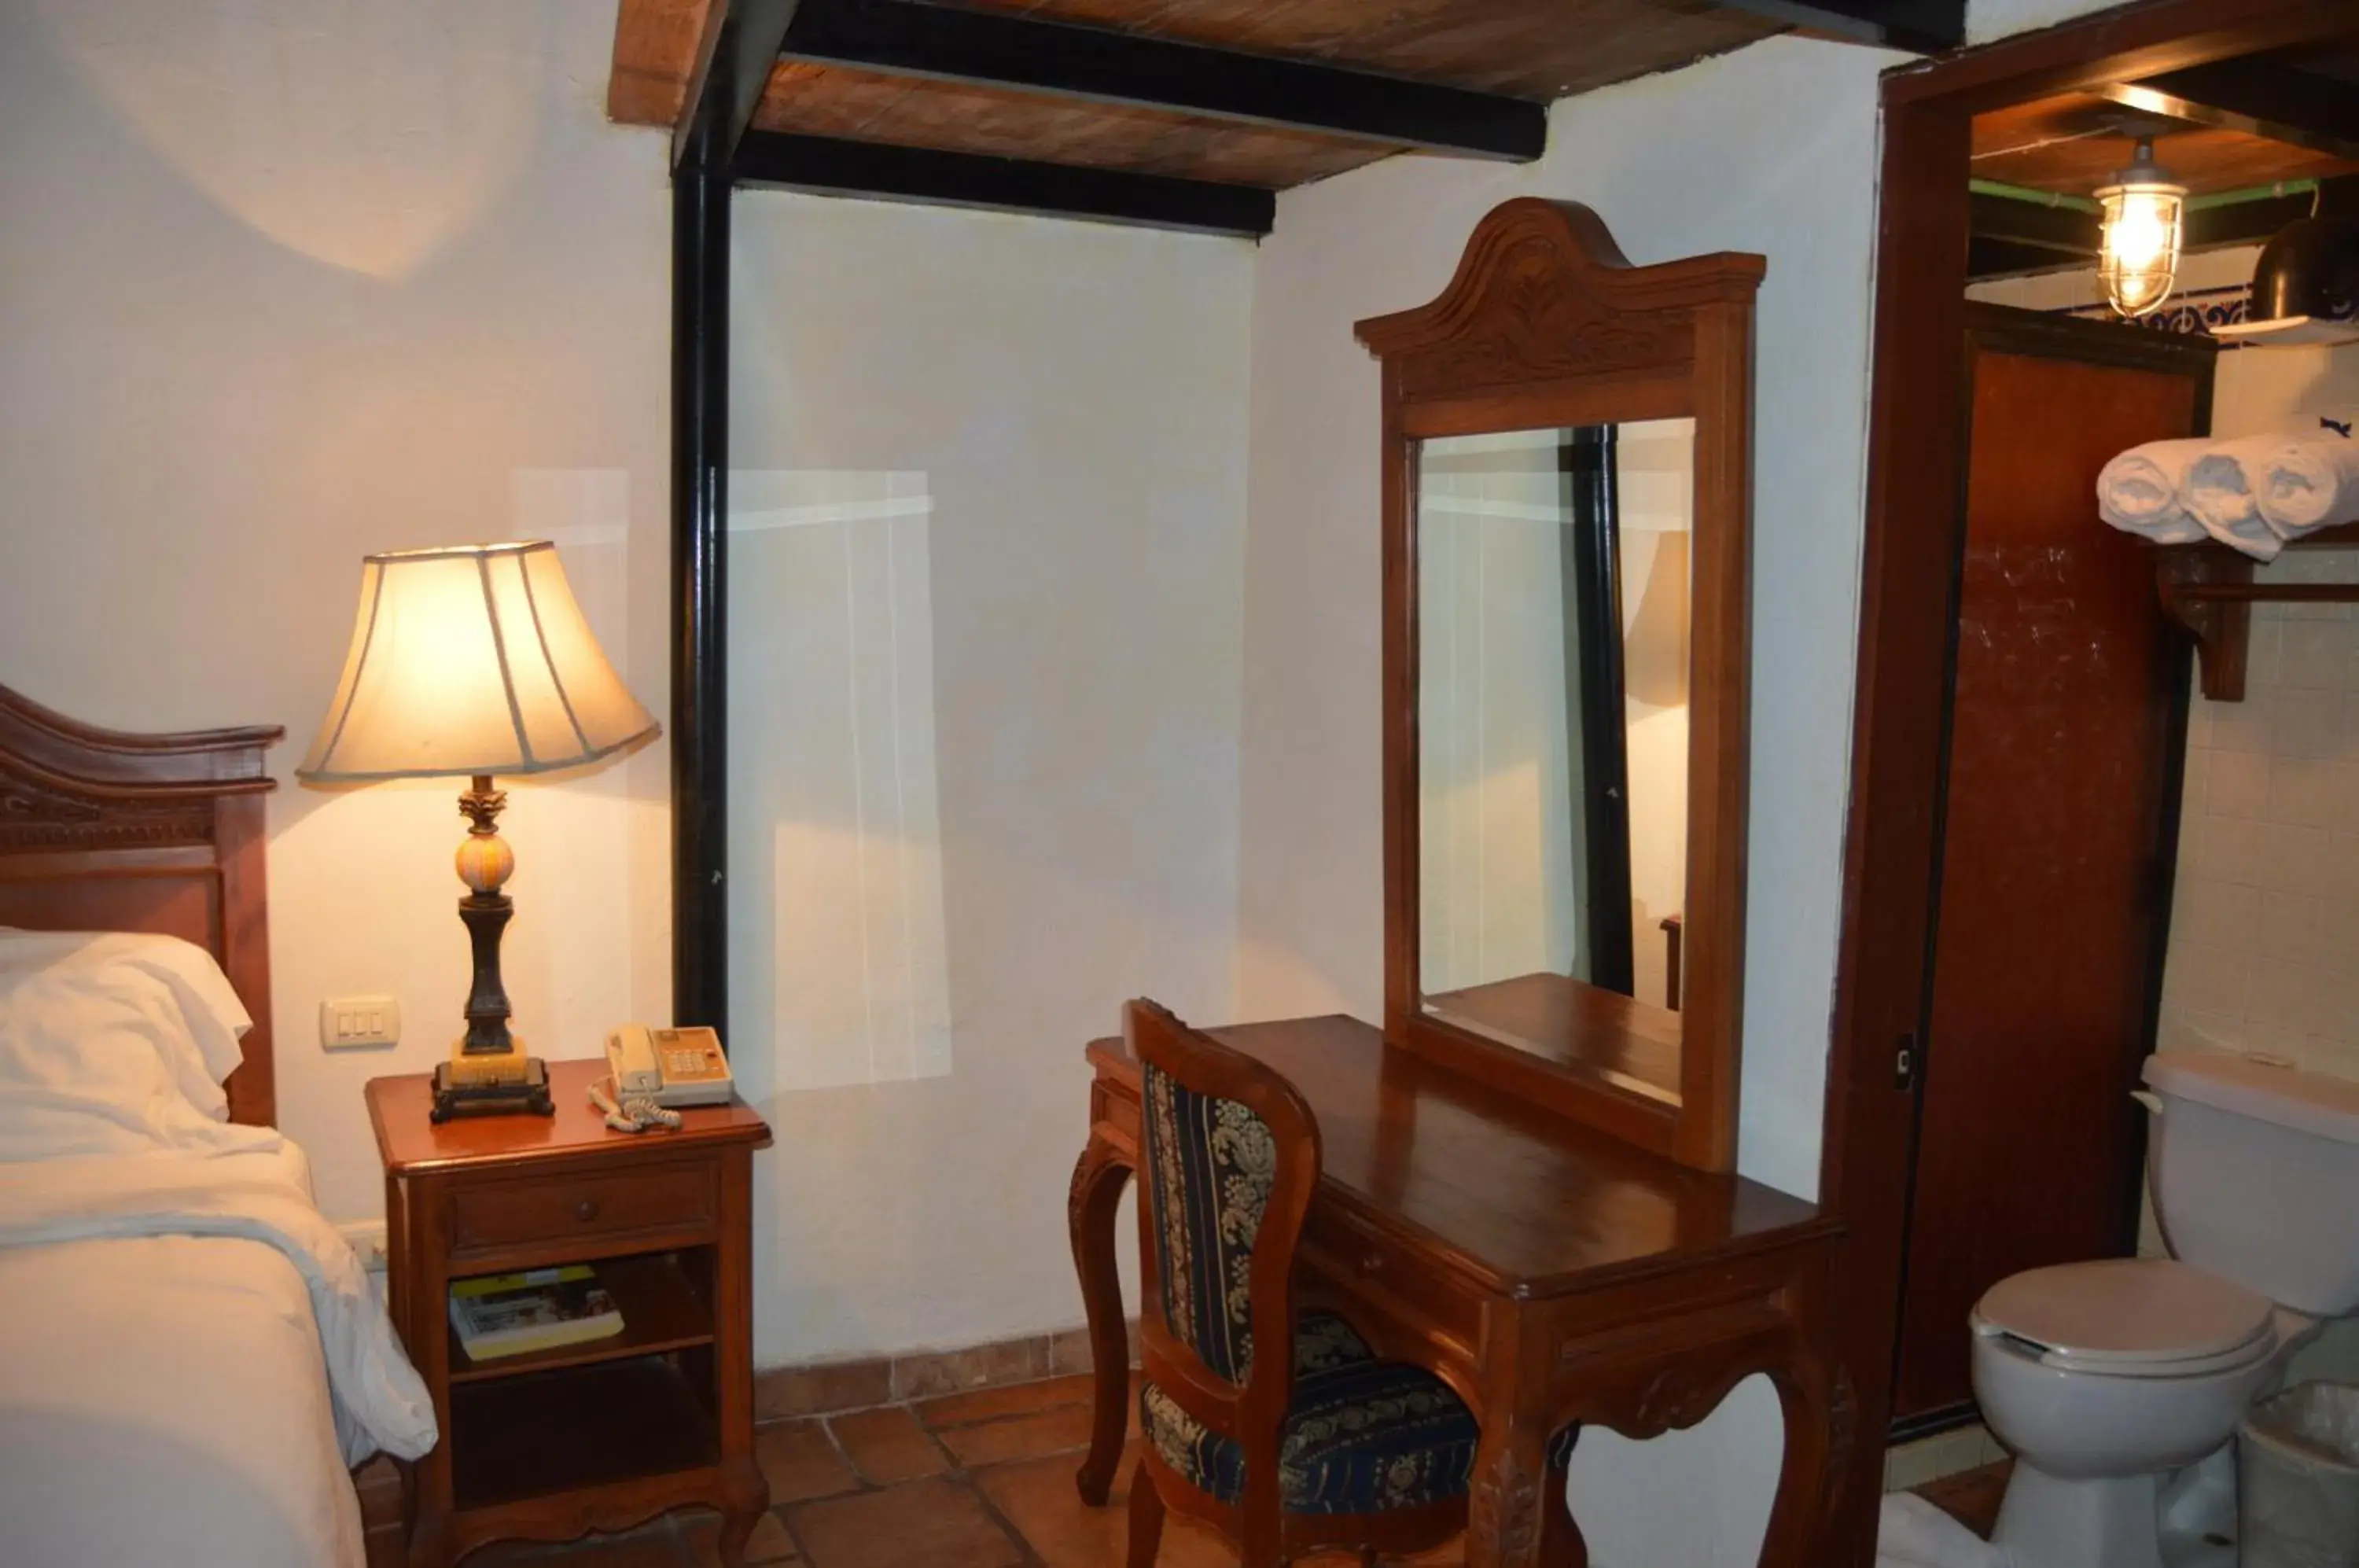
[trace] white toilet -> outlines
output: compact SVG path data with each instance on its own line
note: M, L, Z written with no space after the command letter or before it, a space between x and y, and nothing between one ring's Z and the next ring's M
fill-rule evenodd
M2359 1084L2241 1056L2162 1052L2147 1061L2143 1100L2152 1114L2148 1171L2155 1210L2172 1259L2105 1259L2037 1269L2001 1281L1973 1312L1973 1379L1988 1428L2017 1458L1993 1538L2024 1568L2164 1568L2159 1511L2171 1474L2223 1450L2252 1403L2278 1387L2288 1356L2327 1319L2359 1311Z

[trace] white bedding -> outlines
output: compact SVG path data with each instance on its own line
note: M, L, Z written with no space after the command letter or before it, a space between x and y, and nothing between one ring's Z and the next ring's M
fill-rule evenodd
M360 1519L346 1466L380 1449L411 1458L434 1443L431 1406L350 1247L314 1206L303 1152L273 1130L228 1125L218 1081L234 1062L245 1015L202 951L153 938L46 938L0 931L0 1568L361 1568Z

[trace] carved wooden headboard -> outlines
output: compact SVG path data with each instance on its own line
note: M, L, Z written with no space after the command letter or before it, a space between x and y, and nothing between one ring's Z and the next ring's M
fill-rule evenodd
M181 936L212 951L255 1021L243 1041L244 1062L225 1084L233 1121L266 1126L275 1120L263 795L276 786L264 770L264 751L284 735L281 727L264 726L167 735L134 735L79 724L0 686L0 925L32 929L150 931Z

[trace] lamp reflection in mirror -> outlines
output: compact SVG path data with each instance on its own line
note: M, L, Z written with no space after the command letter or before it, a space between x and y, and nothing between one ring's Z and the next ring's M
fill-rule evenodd
M2169 297L2182 244L2182 217L2187 191L2155 163L2151 141L2139 140L2131 167L2116 175L2114 182L2094 192L2102 210L2099 274L2114 310L2132 320L2152 313Z
M499 971L499 942L514 907L502 889L516 862L495 823L506 800L492 778L578 768L625 751L658 734L658 724L615 676L571 593L552 542L543 540L396 551L364 560L357 619L341 681L298 778L312 786L446 775L471 779L459 804L471 827L457 854L457 871L469 890L459 905L471 939L474 975L464 1012L468 1029L437 1072L433 1115L438 1121L461 1109L550 1109L545 1071L509 1030L510 1008Z

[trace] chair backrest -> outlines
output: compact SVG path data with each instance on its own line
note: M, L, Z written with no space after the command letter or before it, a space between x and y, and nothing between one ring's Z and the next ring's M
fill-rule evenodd
M1139 1176L1142 1254L1142 1356L1147 1377L1193 1418L1236 1439L1245 1448L1250 1492L1256 1470L1275 1478L1277 1439L1291 1392L1294 1256L1320 1172L1321 1150L1316 1121L1297 1090L1278 1073L1190 1028L1155 1002L1130 1002L1124 1031L1143 1075Z

